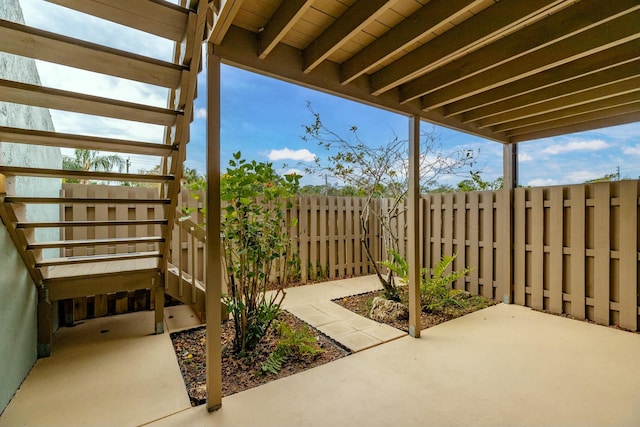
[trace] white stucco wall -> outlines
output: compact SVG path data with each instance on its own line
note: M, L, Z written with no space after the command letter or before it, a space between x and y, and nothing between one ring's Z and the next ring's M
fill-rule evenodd
M35 361L36 357L37 332L36 315L37 293L34 285L4 225L0 223L0 412L2 412ZM62 157L59 149L24 145L0 141L0 164L33 167L61 168ZM49 110L0 102L0 126L7 126L45 130L54 130ZM7 54L0 52L0 78L40 85L40 80L34 60ZM61 186L61 181L56 179L28 178L18 178L15 187L16 195L33 196L58 196ZM26 217L30 220L59 220L59 206L30 206ZM0 18L16 22L24 22L18 0L0 0ZM59 240L59 235L56 230L42 230L36 235L38 240ZM48 252L47 256L57 256Z

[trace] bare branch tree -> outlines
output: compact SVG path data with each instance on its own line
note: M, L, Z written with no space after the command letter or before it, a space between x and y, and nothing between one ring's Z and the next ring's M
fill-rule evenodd
M360 218L360 224L363 232L361 242L368 258L373 266L388 299L399 300L393 270L389 269L384 276L380 264L382 260L376 259L371 249L369 222L370 217L375 218L380 225L382 238L388 251L387 261L394 262L391 251L399 252L398 227L398 217L404 214L403 202L408 190L408 142L398 137L394 131L391 138L384 144L378 146L364 142L359 138L357 126L350 126L349 137L343 137L323 124L320 114L307 105L315 120L309 125L304 125L305 133L303 140L315 143L326 151L326 157L317 157L313 165L304 169L308 174L328 174L343 185L355 187L367 197ZM420 166L421 188L428 188L442 175L460 174L465 166L471 166L476 156L472 150L456 150L444 156L438 136L434 128L422 134ZM391 201L385 208L380 204L374 204L374 199L387 198Z

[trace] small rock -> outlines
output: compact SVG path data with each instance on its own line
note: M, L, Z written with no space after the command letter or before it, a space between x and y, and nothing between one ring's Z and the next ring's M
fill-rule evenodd
M405 320L409 318L409 313L408 308L401 303L385 299L377 296L373 301L372 307L369 315L371 319L381 322L386 322L400 320Z

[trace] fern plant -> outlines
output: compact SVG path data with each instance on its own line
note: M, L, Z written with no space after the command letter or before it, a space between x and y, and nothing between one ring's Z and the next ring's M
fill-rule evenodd
M438 311L449 305L460 305L449 287L449 285L462 277L466 276L473 268L467 267L458 271L453 271L447 274L445 272L455 259L457 254L450 256L443 256L436 266L431 269L422 267L420 275L420 289L421 307L423 311ZM389 250L392 260L379 263L391 270L404 282L408 282L409 270L408 262L397 251Z
M451 256L443 256L439 263L433 269L423 268L421 271L421 282L420 286L421 306L423 311L435 311L440 310L448 305L457 304L457 300L453 297L452 292L447 286L471 272L471 268L467 267L458 271L453 271L445 275L447 269L455 259L457 255L455 254Z
M301 356L308 355L313 357L324 351L318 347L315 335L312 332L306 325L294 330L284 323L279 323L277 329L280 339L275 350L271 353L267 359L261 366L261 373L271 373L276 374L281 370L282 366L290 356Z

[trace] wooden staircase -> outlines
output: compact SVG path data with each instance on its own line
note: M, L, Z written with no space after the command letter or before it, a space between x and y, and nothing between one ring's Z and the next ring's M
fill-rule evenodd
M44 356L50 353L52 329L52 302L70 298L150 288L155 295L155 324L157 333L163 333L163 310L165 285L172 295L192 305L199 311L204 311L204 289L185 275L180 281L175 268L168 264L171 235L176 219L176 208L189 133L189 127L194 115L193 101L197 94L197 76L202 67L202 42L206 35L207 14L211 15L209 0L183 0L181 7L161 0L48 0L53 3L174 41L173 61L169 62L132 53L11 22L0 20L0 50L8 53L167 88L168 102L166 108L0 79L0 101L164 126L164 142L160 143L8 127L0 127L0 141L45 146L106 151L123 155L155 156L162 167L159 175L89 171L76 171L0 165L0 216L38 289L39 355ZM95 181L157 184L157 197L145 199L102 197L70 198L62 197L25 197L15 193L15 178L24 176L50 178L68 178ZM44 204L64 206L79 203L97 206L128 206L134 204L159 205L163 215L157 219L94 220L87 218L70 221L32 222L27 219L26 211ZM35 230L41 228L60 229L61 240L44 242L35 240ZM66 239L69 230L81 228L94 231L100 228L109 231L109 237L90 231L85 234L94 238ZM156 230L155 235L141 237L136 231L142 227ZM43 258L43 250L60 250L60 257Z

